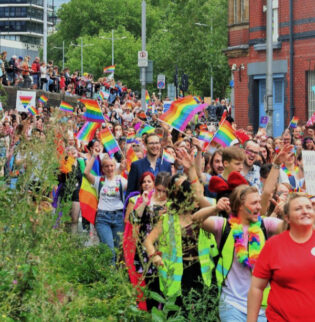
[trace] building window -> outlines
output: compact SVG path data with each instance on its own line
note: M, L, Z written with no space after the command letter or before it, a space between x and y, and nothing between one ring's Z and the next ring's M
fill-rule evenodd
M239 24L243 23L247 23L249 20L249 0L229 0L229 25Z
M315 111L315 71L309 71L308 74L308 118L310 118L313 114Z
M278 42L279 32L279 26L278 9L278 0L273 0L273 9L272 22L273 42Z

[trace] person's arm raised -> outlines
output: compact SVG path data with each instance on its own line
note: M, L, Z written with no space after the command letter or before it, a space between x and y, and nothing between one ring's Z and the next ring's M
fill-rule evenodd
M208 217L217 215L218 213L222 211L226 211L227 213L231 212L229 199L225 197L221 197L218 202L216 206L212 206L203 208L199 210L195 213L193 214L192 219L194 222L203 223Z
M261 198L261 204L262 208L261 210L261 214L266 214L268 208L270 203L271 197L273 193L278 182L281 164L284 163L289 154L292 150L293 149L293 145L287 145L282 148L278 155L276 155L273 161L271 170L265 182Z

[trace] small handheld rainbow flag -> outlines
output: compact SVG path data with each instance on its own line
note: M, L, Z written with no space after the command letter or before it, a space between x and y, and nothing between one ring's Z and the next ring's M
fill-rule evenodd
M86 110L83 116L87 121L93 122L97 122L101 123L104 122L104 118L100 108L96 100L88 99L81 99L79 101L81 102L85 105L86 109Z
M127 150L126 155L127 167L127 171L130 172L131 164L133 162L137 161L138 159L138 158L132 147L131 147Z
M61 101L60 106L60 108L59 108L61 111L73 113L74 108L69 104L63 101Z
M199 139L206 142L211 142L211 141L213 137L213 133L208 132L210 131L205 131L203 130L199 132L201 133L200 134L198 138Z
M45 95L41 95L39 99L37 100L40 102L45 105L47 103L48 99Z
M149 104L150 98L150 96L148 90L146 90L145 93L145 98L146 104Z
M174 164L175 160L175 159L171 153L164 149L163 152L162 159L172 164Z
M32 96L19 96L19 98L21 102L25 109L27 106L28 106L32 99Z
M115 65L110 65L112 66L105 67L103 70L104 73L114 73L115 71Z
M180 131L184 131L187 125L191 120L196 113L203 111L207 104L200 104L198 98L191 96L187 96L174 101L171 105L168 111L161 115L160 120L165 122Z
M137 134L137 137L141 137L143 134L148 133L146 134L153 133L154 133L155 129L155 128L149 125L145 124L145 126L141 129L140 130Z
M135 132L128 132L126 142L128 144L133 143L135 139Z
M77 134L76 136L78 140L83 141L87 141L87 142L91 141L94 137L96 129L100 127L100 123L90 122L85 122L85 123Z
M108 99L110 94L104 91L100 90L99 93L98 97L103 101L107 100Z
M296 128L299 120L299 118L295 116L294 115L289 125L289 128Z
M38 115L39 114L37 109L33 106L30 106L29 108L28 106L28 110L30 114L34 116L34 115Z
M117 152L120 150L119 146L112 133L109 128L104 128L100 133L100 138L101 142L104 146L107 152L110 156L111 157Z
M225 120L216 133L213 138L213 141L219 144L223 147L231 146L229 145L236 139L235 130L234 130L229 122Z

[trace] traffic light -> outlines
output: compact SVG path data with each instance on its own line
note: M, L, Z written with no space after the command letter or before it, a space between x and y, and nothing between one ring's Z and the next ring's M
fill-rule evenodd
M187 74L183 74L181 78L181 84L180 89L184 92L186 92L188 90L189 84L188 80L188 76Z

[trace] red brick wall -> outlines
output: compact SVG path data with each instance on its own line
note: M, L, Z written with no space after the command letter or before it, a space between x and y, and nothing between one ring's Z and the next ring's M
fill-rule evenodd
M294 40L294 98L295 114L300 120L307 121L307 70L315 70L315 39L309 38L309 39ZM266 55L265 51L255 51L253 46L250 46L248 56L229 59L229 66L235 64L239 66L244 63L246 69L242 71L242 78L239 82L239 71L234 72L235 104L235 117L237 124L241 127L245 127L248 123L248 100L249 92L248 87L247 64L255 62L262 62L266 60ZM249 24L249 28L265 26L266 14L261 10L266 0L258 0L254 1L250 1ZM315 17L315 5L314 0L305 0L301 1L294 1L294 21L311 17ZM290 70L289 61L289 41L282 41L282 49L273 51L273 60L282 60L286 59L288 62L287 85L285 94L286 98L286 104L285 108L288 116L290 107L289 94L289 74ZM289 35L289 27L280 27L281 22L289 22L289 0L279 0L279 35ZM229 33L230 39L229 47L244 44L244 37L231 30ZM294 26L294 33L299 33L312 30L315 30L315 23L307 23ZM265 30L257 30L254 32L249 32L249 39L265 38ZM286 124L291 120L287 119Z

